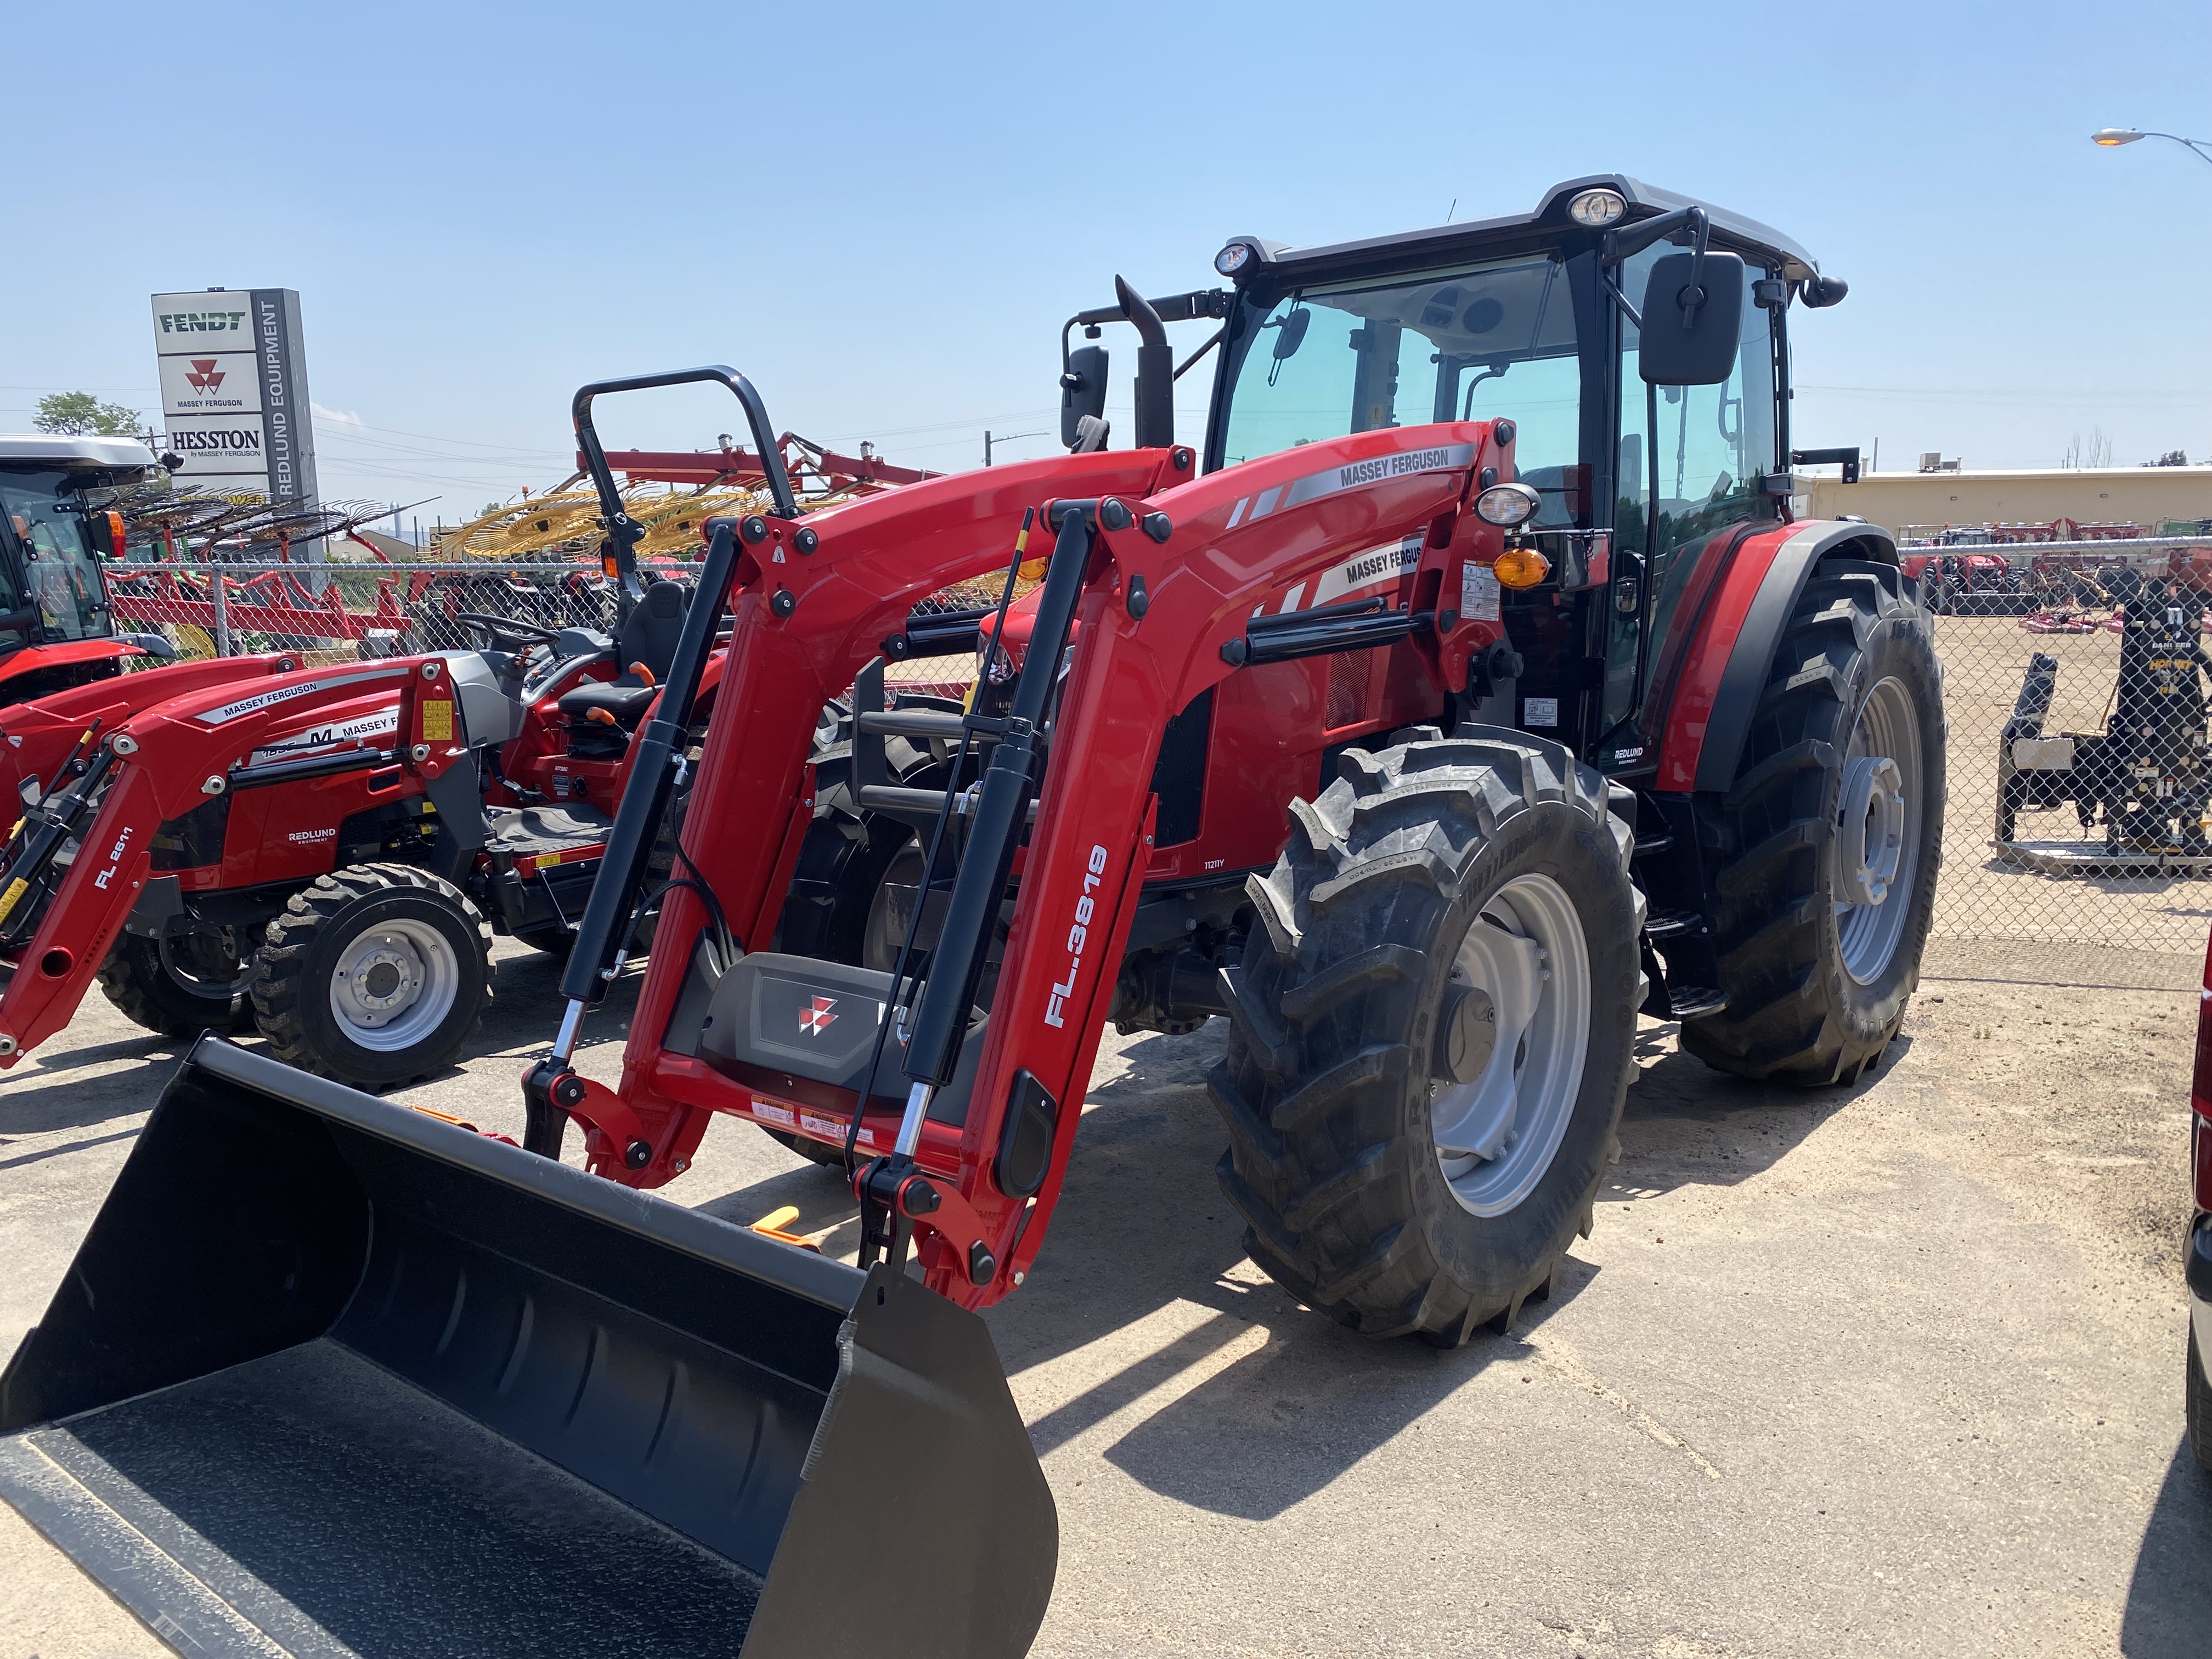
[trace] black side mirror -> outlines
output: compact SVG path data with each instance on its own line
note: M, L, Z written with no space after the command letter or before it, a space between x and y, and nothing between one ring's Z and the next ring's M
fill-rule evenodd
M1654 264L1644 291L1639 335L1639 374L1645 383L1661 386L1707 386L1724 383L1735 367L1741 327L1746 267L1741 257L1730 253L1686 252L1665 255Z
M1310 325L1313 313L1302 306L1285 315L1275 325L1279 331L1273 347L1273 360L1280 362L1294 356L1300 348Z
M1064 446L1073 450L1084 435L1079 424L1087 417L1095 422L1103 418L1109 380L1109 352L1103 346L1084 346L1069 352L1066 369L1061 377L1060 439Z

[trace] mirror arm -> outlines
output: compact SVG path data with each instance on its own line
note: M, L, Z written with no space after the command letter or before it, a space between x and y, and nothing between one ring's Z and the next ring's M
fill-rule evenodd
M1710 233L1709 218L1704 207L1694 205L1646 219L1607 234L1601 258L1602 265L1620 264L1661 240L1688 228L1695 237L1693 250L1701 254L1705 252Z
M1174 379L1179 380L1184 374L1221 342L1226 332L1226 324L1218 329L1174 370Z
M1627 298L1610 273L1601 271L1601 278L1606 289L1626 317L1640 332L1643 327L1643 320L1640 313Z

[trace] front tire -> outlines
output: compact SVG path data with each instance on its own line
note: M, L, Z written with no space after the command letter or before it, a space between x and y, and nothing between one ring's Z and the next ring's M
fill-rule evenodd
M473 903L453 885L409 865L377 864L350 867L324 877L292 899L270 925L258 961L252 992L257 1022L275 1057L303 1070L371 1090L393 1086L441 1070L451 1064L477 1022L489 995L490 929Z
M219 930L200 929L159 939L126 933L117 943L99 971L98 982L109 1001L129 1018L149 1030L179 1038L197 1037L204 1030L230 1033L252 1028L252 1009L246 990L246 972L226 947Z
M1632 1058L1643 906L1627 873L1633 833L1607 811L1603 781L1560 745L1503 729L1463 728L1463 736L1340 757L1340 777L1312 804L1293 803L1290 843L1269 877L1247 883L1258 915L1241 969L1226 975L1233 1002L1228 1053L1208 1082L1231 1134L1218 1176L1247 1223L1247 1252L1298 1299L1360 1333L1458 1346L1486 1323L1504 1329L1526 1297L1547 1294L1562 1254L1590 1222L1597 1185L1613 1152Z
M1725 1010L1682 1025L1682 1045L1713 1067L1745 1077L1814 1086L1855 1080L1877 1060L1902 1024L1932 918L1947 790L1941 672L1929 615L1904 597L1893 568L1837 561L1815 570L1779 646L1729 793L1695 797L1698 832L1717 897L1715 936Z

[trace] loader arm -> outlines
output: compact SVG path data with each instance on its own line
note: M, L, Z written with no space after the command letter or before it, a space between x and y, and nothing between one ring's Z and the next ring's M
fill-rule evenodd
M465 754L444 659L430 658L277 674L252 689L224 683L132 714L100 735L90 753L99 792L70 833L80 846L66 866L52 855L55 835L33 810L11 841L0 899L0 946L11 972L0 994L0 1070L10 1066L68 1023L144 890L155 829L222 793L302 776L301 768L394 768L419 778L427 792ZM264 737L320 708L356 702L382 690L398 695L398 736L389 750L369 744L305 759L248 763ZM20 931L38 918L27 939Z
M0 712L0 782L14 795L25 778L36 777L52 785L58 769L86 730L105 732L140 710L219 684L298 671L301 665L296 653L271 653L244 657L204 659L99 681Z
M1193 478L1186 450L1090 455L996 469L988 481L939 481L811 516L819 547L806 559L766 557L757 544L737 574L736 622L718 706L749 712L744 720L714 720L695 787L683 842L742 947L766 945L783 895L773 884L781 854L807 821L800 784L814 709L842 692L918 597L1005 566L1024 507L1058 526L1055 556L1085 559L1075 632L988 1030L961 1121L922 1123L915 1160L962 1203L951 1205L944 1233L919 1221L931 1286L967 1307L1008 1294L1041 1245L1056 1199L1146 863L1152 807L1149 783L1166 718L1243 665L1469 631L1414 596L1456 593L1462 560L1496 556L1501 536L1460 511L1472 482L1509 454L1486 421L1354 434ZM655 950L633 1020L619 1091L586 1085L570 1114L585 1121L592 1168L631 1185L656 1186L687 1167L713 1109L789 1124L792 1104L732 1080L696 1056L696 948ZM994 1178L1010 1104L1051 1124L1049 1161L1041 1182L1023 1197L1002 1191ZM1330 574L1366 568L1391 574L1372 601L1318 609ZM665 938L695 941L709 918L689 890L672 890L664 910ZM872 1091L857 1138L869 1153L889 1151L900 1114ZM946 1248L951 1212L986 1245L994 1271L975 1283L963 1250ZM750 815L768 826L750 836L701 830ZM1058 641L1030 653L1041 672L1054 672Z

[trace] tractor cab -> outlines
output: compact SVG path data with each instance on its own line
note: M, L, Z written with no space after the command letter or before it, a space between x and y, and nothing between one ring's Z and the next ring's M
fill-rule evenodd
M1645 708L1667 705L1669 625L1686 595L1703 596L1717 562L1744 534L1785 518L1792 460L1850 459L1790 453L1786 316L1791 298L1817 307L1841 300L1845 284L1819 274L1810 253L1769 227L1619 174L1560 183L1533 212L1300 250L1248 235L1231 239L1214 264L1236 286L1150 303L1159 319L1218 318L1213 396L1201 453L1208 471L1351 433L1470 420L1509 422L1513 463L1507 478L1533 490L1518 508L1504 495L1481 510L1514 515L1515 543L1532 554L1468 581L1462 616L1503 625L1512 650L1488 658L1473 686L1484 720L1558 737L1611 773L1633 773L1656 762L1658 732L1638 732ZM1104 394L1104 347L1068 352L1062 420L1067 437ZM1074 318L1095 337L1110 310ZM1139 365L1139 425L1145 423L1146 370Z
M170 653L157 636L117 634L102 560L120 556L125 539L121 515L110 507L123 488L149 481L157 468L143 444L130 439L58 434L0 434L0 702L17 702L114 675L126 657Z

